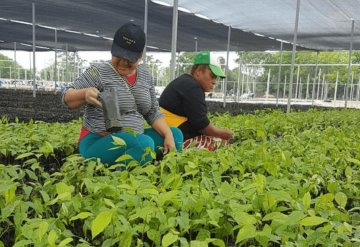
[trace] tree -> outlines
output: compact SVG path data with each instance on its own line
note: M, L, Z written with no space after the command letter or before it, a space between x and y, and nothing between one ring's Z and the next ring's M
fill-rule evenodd
M196 54L197 53L191 52L184 52L180 54L177 59L177 76L178 76L185 73L189 73L193 64L193 59Z
M301 65L294 68L294 82L296 85L298 73L301 80L302 84L305 85L308 77L310 79L309 83L311 88L308 88L308 94L311 89L314 82L315 84L315 90L321 90L323 85L319 86L323 80L327 82L327 89L329 94L333 93L337 76L339 73L338 81L339 85L345 85L347 78L347 66L336 66L335 64L344 64L347 65L348 61L348 52L341 51L339 52L319 52L318 59L317 56L317 52L311 51L299 51L296 53L295 64ZM276 95L278 84L278 76L279 66L269 66L264 64L279 64L280 58L280 52L243 52L238 54L237 62L241 60L242 68L242 73L252 78L252 81L261 82L256 85L256 90L258 94L266 92L266 83L269 70L271 70L270 85L269 93ZM284 78L287 77L287 83L289 82L291 58L292 57L292 53L288 51L283 51L282 56L282 61L280 85L284 84ZM358 50L357 52L353 52L352 61L354 63L359 63L360 57L360 53ZM354 75L359 73L359 66L353 66L351 71ZM308 86L303 86L301 89L301 94L305 96L307 87ZM323 66L320 64L333 64L334 66ZM315 74L317 59L319 65ZM296 91L296 87L294 87L294 94ZM300 91L299 86L299 94L300 96Z
M28 80L29 79L30 79L33 71L24 69L21 65L17 63L12 59L4 55L0 54L0 78L7 79L25 79L26 76Z
M145 61L146 61L144 65L150 72L153 78L155 86L159 86L159 78L162 70L160 66L161 65L161 61L158 59L155 60L153 56L151 55L147 55L145 59Z
M84 65L86 61L80 58L79 54L76 52L68 52L67 56L65 52L58 52L57 57L56 72L55 69L55 62L42 70L40 72L42 79L54 81L70 82L74 80L84 69ZM102 62L101 60L99 61L93 61L96 62Z

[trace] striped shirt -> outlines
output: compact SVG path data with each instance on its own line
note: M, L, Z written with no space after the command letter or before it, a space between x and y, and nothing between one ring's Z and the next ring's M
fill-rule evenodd
M81 89L91 87L96 87L100 92L109 87L117 87L117 95L121 118L121 123L124 128L129 128L138 133L144 133L144 118L150 126L155 120L163 116L159 109L152 78L148 71L141 65L137 67L137 74L135 83L129 86L128 82L113 69L110 63L102 63L100 64L93 64L74 81L67 86L63 93L63 103L66 105L64 101L64 96L67 90L71 88L76 89ZM93 105L85 104L84 107L84 112L83 127L93 133L101 133L106 131L104 118L102 109Z

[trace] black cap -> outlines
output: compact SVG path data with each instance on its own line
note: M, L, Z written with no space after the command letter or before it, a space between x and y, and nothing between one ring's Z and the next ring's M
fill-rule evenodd
M132 63L135 63L139 59L141 54L143 51L145 44L145 34L141 27L131 22L129 22L120 27L116 32L114 36L111 52L112 56L120 57L128 60Z

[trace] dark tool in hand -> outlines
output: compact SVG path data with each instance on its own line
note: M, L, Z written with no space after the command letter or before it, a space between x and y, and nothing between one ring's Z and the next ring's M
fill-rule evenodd
M121 118L119 104L117 95L117 91L115 87L109 87L111 88L106 88L100 93L99 98L102 104L103 108L104 117L105 121L105 125L106 131L111 132L116 132L121 131L122 127L121 122Z

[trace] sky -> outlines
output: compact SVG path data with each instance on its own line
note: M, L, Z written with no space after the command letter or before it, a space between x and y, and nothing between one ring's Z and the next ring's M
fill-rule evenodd
M45 68L54 63L55 59L55 55L54 52L37 52L35 58L36 62L36 66L37 72ZM95 60L110 60L111 56L110 51L106 52L102 51L103 52L90 51L86 52L81 50L79 53L80 58L87 61L86 67L91 62ZM20 51L16 51L16 60L22 67L29 70L32 66L29 65L33 63L32 52ZM147 55L153 55L153 58L162 61L160 67L168 67L170 63L171 56L171 52L148 52ZM237 58L236 52L229 52L229 68L232 69L236 67L235 59ZM0 53L14 60L15 58L15 51L7 51L1 50ZM226 52L211 52L216 57L223 56L226 60Z

